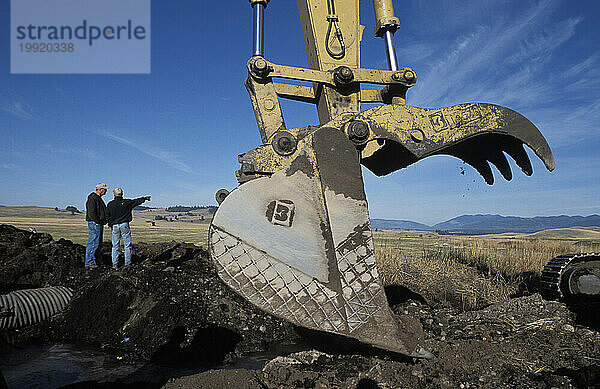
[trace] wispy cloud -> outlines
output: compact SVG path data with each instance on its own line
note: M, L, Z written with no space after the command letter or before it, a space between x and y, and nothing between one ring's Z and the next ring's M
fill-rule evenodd
M423 43L418 45L404 46L398 48L398 59L410 59L411 62L419 62L424 60L432 56L437 50L429 44L423 42ZM387 60L382 60L381 65L387 66ZM381 68L386 68L382 66Z
M22 102L16 101L11 101L7 102L4 102L1 107L2 110L12 115L23 119L30 120L35 120L37 117L34 112L32 108L26 104Z
M65 92L63 88L61 87L57 81L55 81L54 86L54 88L59 95L64 98L65 97L69 97Z
M561 75L565 83L564 92L578 96L582 93L586 94L590 92L595 93L597 96L600 89L600 52L597 51L582 61L574 64L566 69Z
M506 9L498 9L495 17L486 23L475 24L464 23L463 33L452 42L442 41L434 43L435 54L428 57L421 65L418 84L409 92L409 103L426 107L438 107L454 105L463 102L490 102L510 107L536 119L536 123L546 136L554 142L553 146L562 145L596 135L597 125L600 120L600 63L600 50L583 57L572 58L564 52L569 49L570 42L576 35L585 15L562 17L558 14L558 2L553 0L531 2L526 11L515 17L508 14ZM464 14L453 14L451 7L448 18L466 19ZM476 20L484 20L473 15L466 15ZM420 46L421 42L416 41L414 46Z
M549 27L545 26L544 21L553 10L551 1L541 1L517 18L508 23L505 17L499 17L488 25L475 25L472 30L462 35L447 47L445 42L440 42L440 46L435 50L439 53L437 61L430 62L421 78L421 85L417 85L411 93L411 98L421 101L430 106L450 105L455 103L457 95L470 100L493 100L505 104L529 105L546 96L551 96L549 82L541 82L537 76L540 66L549 61L551 54L574 35L576 26L580 23L580 18L569 18Z
M78 156L96 160L100 159L100 155L96 152L88 148L78 148L70 147L59 145L54 145L46 144L42 146L44 153L49 153L66 155L73 156Z
M21 95L13 91L3 91L3 93L0 93L0 111L3 111L11 115L22 119L29 120L37 120L40 118L33 107L26 102Z
M590 101L578 103L575 107L571 106L558 106L551 109L543 110L542 118L536 123L543 132L552 135L552 146L564 146L569 144L597 138L598 128L598 123L600 123L600 97Z
M2 163L0 166L4 169L13 171L20 170L20 168L18 165L11 163Z
M128 146L149 156L155 158L180 171L187 173L194 173L190 166L181 160L175 153L157 148L153 146L143 145L139 142L135 142L113 134L108 132L96 132L98 134L124 145Z
M34 107L27 103L21 94L13 90L6 90L0 91L0 110L18 118L32 121L41 119L41 117Z

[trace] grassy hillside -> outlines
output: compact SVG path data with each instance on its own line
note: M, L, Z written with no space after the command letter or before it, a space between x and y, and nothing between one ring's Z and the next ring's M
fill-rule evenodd
M600 227L572 227L568 228L564 228L545 230L530 234L531 238L544 239L562 239L585 240L600 240Z
M70 211L62 210L56 211L55 209L47 207L27 206L5 206L0 208L0 217L5 218L15 217L18 218L49 218L60 219L75 220L84 219L85 215L80 214L72 215Z

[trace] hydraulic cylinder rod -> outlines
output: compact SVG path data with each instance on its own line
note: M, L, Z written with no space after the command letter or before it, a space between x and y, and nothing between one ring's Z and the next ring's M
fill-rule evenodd
M389 66L389 70L395 71L398 70L398 66L393 37L394 32L399 28L399 20L394 15L392 0L373 0L373 4L377 21L375 29L375 35L384 38L386 47L386 52Z
M385 33L384 40L385 38L386 51L388 62L389 70L394 71L398 70L399 66L398 65L395 49L393 37L393 32L388 30Z
M252 56L263 56L264 52L264 10L267 6L268 0L250 0L253 10L253 43Z

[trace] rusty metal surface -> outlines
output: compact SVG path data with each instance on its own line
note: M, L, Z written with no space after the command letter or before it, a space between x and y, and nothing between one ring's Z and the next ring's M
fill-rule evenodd
M313 69L327 71L342 65L354 69L360 68L360 44L363 30L359 23L359 13L358 0L335 0L335 9L345 46L345 55L341 58L332 58L327 52L326 44L331 44L336 51L340 48L332 33L330 40L326 43L328 24L327 19L329 15L327 0L297 0L297 4L303 33L309 67ZM343 93L337 88L323 86L318 96L317 109L321 125L344 112L360 112L359 87ZM315 82L313 87L316 91L318 86Z
M593 296L600 299L600 260L596 255L596 260L587 262L583 264L574 265L572 269L567 269L564 275L568 277L568 287L570 294L577 295Z
M354 140L361 154L361 163L377 175L384 175L408 166L428 156L442 154L454 156L473 166L483 177L489 185L495 181L489 163L494 164L505 179L510 180L513 176L504 152L512 158L526 175L531 175L533 171L529 158L523 147L527 144L543 162L548 170L554 170L554 159L548 143L536 127L522 115L505 107L484 103L470 103L439 109L426 109L403 105L387 105L371 109L358 114L346 113L330 121L326 126L345 132L350 139ZM287 166L296 155L280 156L268 145L251 150L240 157L240 161L252 165L254 173L270 175ZM368 129L368 134L360 140L352 133L356 123L365 123ZM302 138L316 129L316 126L289 130L302 143Z
M387 105L371 109L356 115L355 119L367 122L372 132L365 141L373 144L362 152L362 164L378 175L384 175L407 166L419 160L432 155L444 154L458 157L474 167L484 178L488 184L492 184L494 179L488 162L493 163L508 181L512 178L509 165L503 153L510 155L525 174L532 175L532 169L530 160L523 148L523 144L529 146L543 162L548 170L554 170L554 159L548 143L536 127L522 115L505 107L484 103L471 103L438 109L427 109L401 105Z
M416 354L419 348L413 339L403 339L387 303L377 269L358 155L353 143L338 129L324 127L305 138L301 148L288 166L269 177L257 179L242 185L228 195L215 214L209 233L209 249L222 279L231 287L263 310L302 326L348 336L382 348L406 354Z
M277 95L287 99L299 101L316 104L315 92L313 88L304 86L287 84L279 83L274 84Z
M416 82L416 73L411 68L405 67L396 71L360 68L356 69L351 69L352 73L352 78L348 82L353 82L385 85L394 84L401 84L407 86L413 86ZM266 61L271 70L268 74L271 77L278 77L287 79L307 81L324 84L333 87L340 83L335 80L333 70L325 71L281 65Z
M221 277L228 285L261 309L299 325L346 336L389 350L415 356L427 355L413 339L400 331L387 304L377 269L360 167L360 162L378 174L386 174L431 155L442 154L454 155L473 165L490 182L491 173L481 167L482 163L494 162L506 179L510 179L510 166L499 157L505 150L527 174L531 174L531 165L522 144L530 146L551 171L554 161L548 145L538 129L521 115L506 108L490 104L474 103L439 109L425 109L401 105L385 105L358 114L344 113L323 126L287 130L298 144L288 155L270 144L263 145L240 156L240 160L257 179L244 183L228 195L217 210L209 231L209 250Z
M376 24L374 30L376 36L382 36L385 28L393 27L395 29L399 28L400 23L399 19L395 17L394 12L393 4L391 0L373 0L373 5L375 13L376 20Z
M269 142L271 137L278 131L286 129L279 101L272 80L268 78L264 80L257 80L249 75L245 83L246 88L250 96L258 127L263 143Z

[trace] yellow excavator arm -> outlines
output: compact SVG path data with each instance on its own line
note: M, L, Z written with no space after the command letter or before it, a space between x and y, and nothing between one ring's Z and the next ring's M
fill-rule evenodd
M249 93L263 144L239 156L241 167L237 174L240 185L230 193L224 190L217 192L219 206L209 229L209 251L223 281L261 309L301 326L351 337L380 348L416 357L431 357L413 338L399 326L387 304L377 267L360 164L379 175L385 175L432 155L444 154L458 157L475 168L490 185L494 182L489 162L496 166L506 180L511 180L512 174L505 153L512 157L525 174L532 174L531 162L522 145L530 147L550 171L554 168L553 156L545 139L532 123L515 111L494 104L472 103L437 109L425 109L406 105L406 92L418 81L414 69L398 66L392 37L399 26L390 0L373 0L376 18L375 34L384 40L389 70L360 69L360 45L363 29L359 22L358 0L297 0L309 65L308 69L277 64L264 58L264 19L269 0L250 0L253 10L253 54L247 63L248 77L245 84ZM279 98L316 104L320 125L291 129L286 128ZM377 107L361 112L361 102L383 103ZM312 87L283 83L287 80L309 81Z

